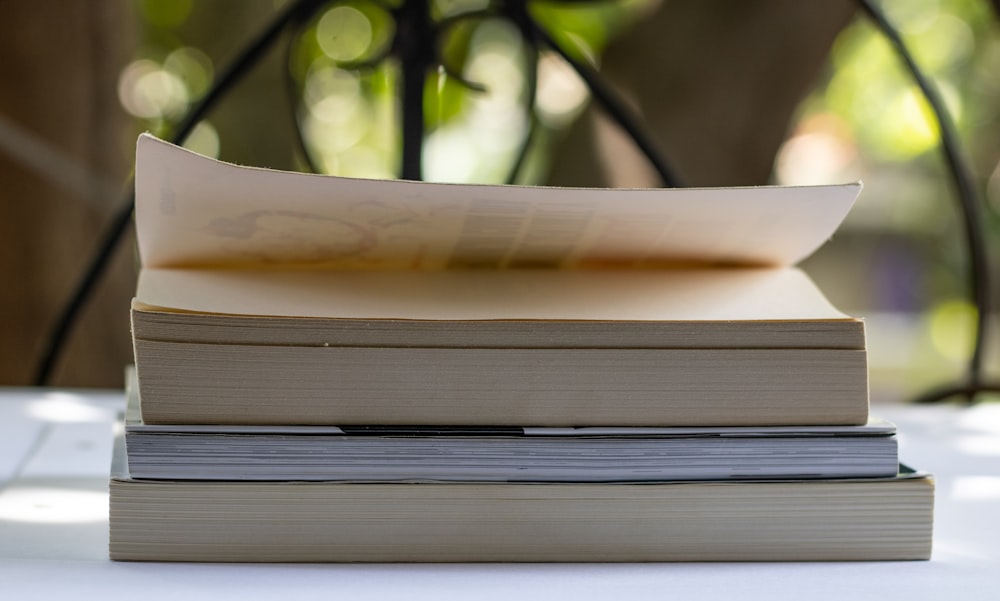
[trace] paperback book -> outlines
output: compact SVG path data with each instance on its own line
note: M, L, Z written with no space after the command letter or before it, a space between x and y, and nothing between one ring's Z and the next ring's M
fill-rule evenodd
M143 136L137 145L136 216L142 271L131 314L143 419L148 424L206 423L312 425L602 426L864 425L868 418L867 356L863 321L836 310L796 264L830 237L853 203L861 185L657 190L602 190L358 180L237 167Z

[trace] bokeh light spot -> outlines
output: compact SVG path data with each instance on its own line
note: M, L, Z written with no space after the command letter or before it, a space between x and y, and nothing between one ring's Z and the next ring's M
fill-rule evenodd
M373 42L373 27L367 16L360 11L350 6L337 6L326 12L319 20L316 30L317 41L322 51L333 60L346 62L359 60L367 53Z

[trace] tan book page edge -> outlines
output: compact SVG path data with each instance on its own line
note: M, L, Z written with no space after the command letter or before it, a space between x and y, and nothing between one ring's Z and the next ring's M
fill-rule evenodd
M467 270L420 272L398 271L245 270L237 269L142 269L134 307L140 309L257 316L365 319L461 320L633 320L637 321L802 320L853 320L833 307L803 271L797 268L630 271L514 270L484 272Z
M234 166L207 158L144 134L138 141L136 172L136 218L141 259L146 267L289 265L339 269L408 269L557 267L585 269L655 267L694 263L772 265L794 265L821 246L841 223L861 190L861 183L830 186L788 187L651 189L599 189L443 184L389 180L367 180L303 174Z

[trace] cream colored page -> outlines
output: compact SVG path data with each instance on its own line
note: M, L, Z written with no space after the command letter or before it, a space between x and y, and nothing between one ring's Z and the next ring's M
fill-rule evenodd
M783 265L795 264L826 241L845 217L860 190L860 185L707 189L597 189L439 184L388 180L377 181L302 174L233 166L200 156L144 134L138 142L136 173L136 216L141 259L146 267L288 265L341 269L407 269L551 267L568 268L645 267L682 262L739 263Z
M712 320L848 319L828 302L810 279L797 268L764 269L644 270L524 270L486 271L460 270L421 272L405 271L273 270L221 269L164 269L146 268L141 271L136 297L137 307L222 314L297 317L377 319L462 320Z

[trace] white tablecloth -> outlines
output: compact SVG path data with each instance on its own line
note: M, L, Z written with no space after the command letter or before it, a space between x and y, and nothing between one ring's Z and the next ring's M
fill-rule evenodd
M935 473L937 480L934 553L930 562L779 564L633 564L345 565L236 565L117 563L107 560L107 477L114 420L124 401L120 392L87 392L29 389L0 389L0 599L15 601L69 599L77 601L134 598L144 601L213 599L346 599L360 601L367 599L547 599L809 599L1000 600L1000 405L984 405L971 408L875 406L873 413L896 422L900 431L901 458L912 466Z

